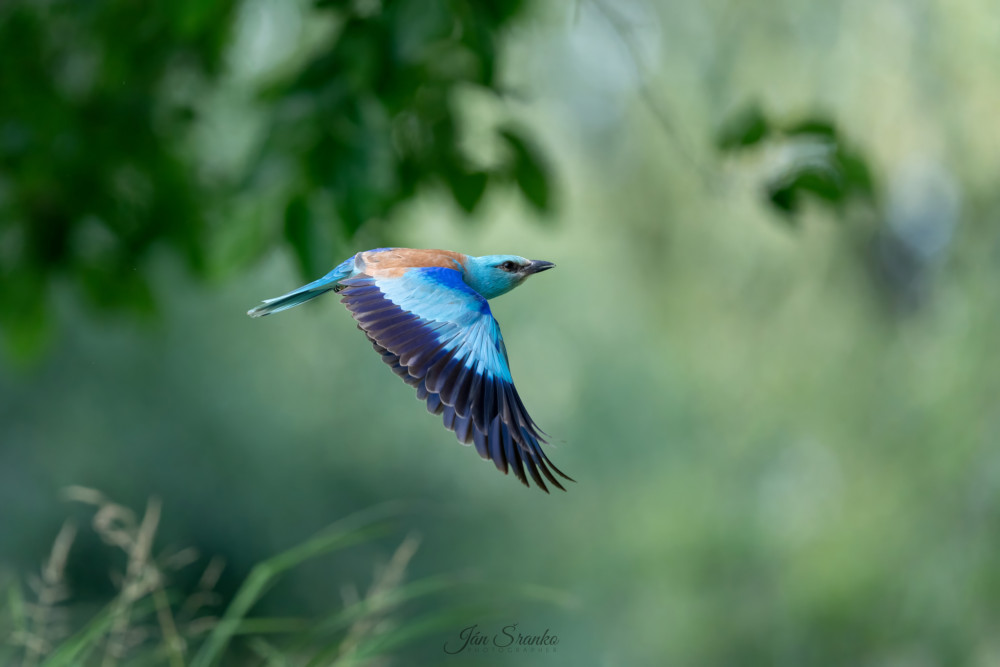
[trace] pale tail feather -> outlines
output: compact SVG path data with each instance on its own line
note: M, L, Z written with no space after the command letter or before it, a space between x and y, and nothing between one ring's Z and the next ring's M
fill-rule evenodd
M247 312L250 317L260 317L283 311L301 304L336 288L337 283L350 275L354 266L354 258L352 257L341 264L325 276L319 279L279 297L265 300L260 304Z

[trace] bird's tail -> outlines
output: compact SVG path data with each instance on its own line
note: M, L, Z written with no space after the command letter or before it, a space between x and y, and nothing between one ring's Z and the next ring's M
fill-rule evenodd
M301 304L336 288L337 283L350 275L354 265L354 256L339 265L329 273L323 277L288 293L278 297L266 300L246 313L251 317L260 317L283 311Z

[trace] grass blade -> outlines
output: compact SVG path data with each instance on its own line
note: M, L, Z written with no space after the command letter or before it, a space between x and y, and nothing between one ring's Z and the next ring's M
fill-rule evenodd
M73 636L64 641L41 663L42 667L71 667L83 664L90 652L96 649L102 637L107 634L115 620L115 610L118 603L115 599L99 613L82 629ZM139 619L153 612L154 608L152 600L147 598L133 606L133 619Z
M281 574L308 560L368 541L378 535L385 533L387 527L378 524L387 518L402 512L406 508L399 503L386 503L357 513L337 522L321 533L300 545L256 565L228 607L223 617L190 663L191 667L210 667L217 662L251 609Z

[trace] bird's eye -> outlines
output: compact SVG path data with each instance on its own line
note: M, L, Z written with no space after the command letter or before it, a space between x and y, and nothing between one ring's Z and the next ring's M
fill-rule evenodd
M501 263L498 268L505 271L510 272L514 272L518 270L519 266L514 262L510 261L506 261Z

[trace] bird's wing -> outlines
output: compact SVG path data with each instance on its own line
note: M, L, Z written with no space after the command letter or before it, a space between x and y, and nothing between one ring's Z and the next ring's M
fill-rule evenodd
M492 460L505 475L510 467L521 482L528 485L525 469L539 487L547 491L543 477L559 488L563 488L552 472L571 480L550 462L542 450L543 435L526 410L512 382L506 351L498 326L485 299L464 283L458 270L440 267L422 267L361 274L342 281L341 298L386 363L417 391L431 413L443 415L444 426L454 431L463 444L473 443L481 457Z

